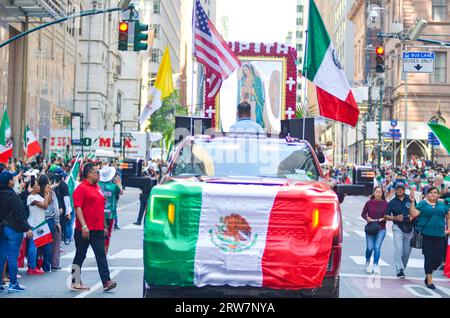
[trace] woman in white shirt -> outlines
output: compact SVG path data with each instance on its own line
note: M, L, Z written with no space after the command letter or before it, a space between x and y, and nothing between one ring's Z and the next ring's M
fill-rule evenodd
M30 192L30 194L27 199L27 204L29 208L30 214L28 221L29 225L33 228L45 221L45 211L48 207L51 202L52 197L51 195L52 191L50 186L47 186L45 190L44 199L40 194L40 187L37 179ZM40 275L44 274L44 271L36 268L37 252L37 248L35 244L33 239L28 239L28 266L27 275Z

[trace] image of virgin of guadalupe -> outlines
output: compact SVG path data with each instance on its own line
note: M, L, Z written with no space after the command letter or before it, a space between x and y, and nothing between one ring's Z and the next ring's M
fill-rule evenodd
M249 63L245 64L241 67L242 75L238 82L238 94L237 99L239 104L243 102L247 102L251 105L251 109L252 119L262 126L262 128L265 128L264 120L265 96L265 91L264 84L260 76L255 69L254 66Z

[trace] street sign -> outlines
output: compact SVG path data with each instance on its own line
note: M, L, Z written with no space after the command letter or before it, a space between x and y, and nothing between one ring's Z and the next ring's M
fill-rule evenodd
M391 120L391 125L394 129L396 127L398 123L397 120Z
M435 53L433 52L403 52L403 71L407 73L433 73L434 69Z
M391 138L391 134L388 132L383 132L382 134L382 138Z

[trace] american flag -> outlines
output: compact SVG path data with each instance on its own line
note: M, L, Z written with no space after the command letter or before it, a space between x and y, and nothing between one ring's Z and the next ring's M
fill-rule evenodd
M222 84L223 80L227 79L234 71L235 69L240 67L241 63L239 59L229 47L217 31L214 26L208 18L199 0L196 0L194 10L194 19L195 26L193 27L195 39L194 40L194 55L199 63L203 64L208 69L213 73L212 77L210 79L211 90L207 98L209 98L216 96Z

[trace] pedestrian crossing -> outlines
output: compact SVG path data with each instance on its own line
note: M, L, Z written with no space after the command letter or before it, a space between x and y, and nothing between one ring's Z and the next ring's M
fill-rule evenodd
M123 259L130 259L139 260L143 259L143 249L123 249L117 252L112 253L108 256L108 260ZM407 268L414 268L423 269L424 265L424 260L416 258L410 258L408 264ZM363 266L365 263L365 256L348 256L356 265ZM380 258L379 265L384 267L393 266L395 264L390 264L386 261ZM75 255L75 251L61 257L62 259L66 259L73 260ZM87 253L86 258L91 259L96 258L91 248L89 248Z
M410 258L407 265L407 268L414 268L423 269L424 267L424 259ZM364 256L350 256L350 257L356 264L361 266L365 265L366 260ZM384 267L391 266L395 266L394 264L390 264L385 261L381 258L379 260L379 265Z

